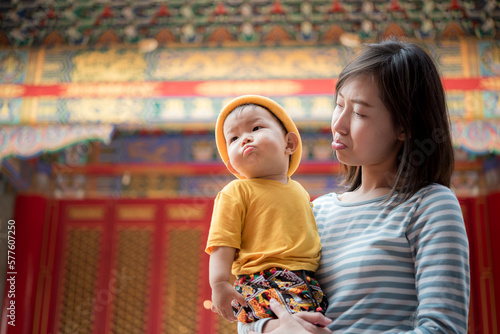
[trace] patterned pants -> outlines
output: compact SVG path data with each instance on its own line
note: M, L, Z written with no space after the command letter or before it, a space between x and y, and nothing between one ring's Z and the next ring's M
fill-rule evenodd
M269 305L269 301L273 298L279 301L289 313L294 313L306 311L320 311L324 314L328 305L327 300L317 281L311 277L310 272L302 271L290 271L286 269L275 268L271 268L255 274L245 275L240 275L234 283L235 289L244 296L249 306L242 306L233 300L232 304L234 313L239 322L248 323L265 318L276 318Z

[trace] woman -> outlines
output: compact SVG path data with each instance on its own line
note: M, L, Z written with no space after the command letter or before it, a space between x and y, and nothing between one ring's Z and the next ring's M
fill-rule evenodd
M415 44L389 40L368 46L342 72L336 85L336 105L332 120L333 148L344 168L347 191L341 194L328 194L314 200L314 211L322 244L322 256L316 276L328 297L329 305L326 314L331 323L317 313L314 318L310 315L285 316L280 319L257 322L252 328L239 325L239 333L245 333L251 329L257 332L288 333L329 333L327 329L311 326L311 322L323 324L336 333L467 333L469 290L468 242L458 200L449 188L454 162L444 91L437 68L431 57Z

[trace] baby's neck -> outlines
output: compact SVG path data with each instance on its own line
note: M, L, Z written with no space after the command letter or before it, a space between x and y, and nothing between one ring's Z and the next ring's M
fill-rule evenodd
M251 178L254 179L260 179L273 180L279 182L283 184L287 184L289 179L287 175L284 175L280 174L278 175L267 175L259 177Z

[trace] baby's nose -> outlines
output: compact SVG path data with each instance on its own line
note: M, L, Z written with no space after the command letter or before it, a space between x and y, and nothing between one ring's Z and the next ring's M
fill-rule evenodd
M243 140L243 142L242 140L243 144L245 144L252 141L253 140L252 136L248 135L246 135Z

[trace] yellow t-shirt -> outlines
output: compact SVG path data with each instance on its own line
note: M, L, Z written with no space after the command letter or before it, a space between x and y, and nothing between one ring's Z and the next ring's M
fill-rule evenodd
M213 246L224 246L236 248L237 254L232 267L232 273L236 275L250 274L274 267L284 268L291 270L304 270L315 271L318 266L320 255L321 245L308 193L298 182L291 180L285 185L277 181L262 179L246 179L233 181L221 190L215 200L210 230L207 243L206 251L209 255Z

